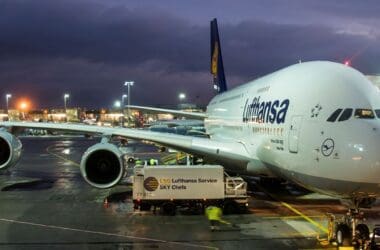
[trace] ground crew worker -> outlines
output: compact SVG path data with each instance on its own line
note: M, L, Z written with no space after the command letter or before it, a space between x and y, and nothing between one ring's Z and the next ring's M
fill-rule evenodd
M155 159L151 158L149 161L149 165L153 166L154 165L158 165L158 161Z
M218 227L217 225L221 223L226 224L231 224L226 221L222 220L221 215L222 217L222 211L220 207L214 206L210 205L212 206L208 206L205 211L205 214L208 219L210 223L210 227L211 231L215 231L213 230L218 229Z
M140 159L136 159L135 164L136 166L140 166L143 165L143 161Z

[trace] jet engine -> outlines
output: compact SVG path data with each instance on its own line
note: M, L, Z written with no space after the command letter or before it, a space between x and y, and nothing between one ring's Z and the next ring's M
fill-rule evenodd
M80 167L81 173L85 180L91 185L98 188L109 188L114 186L119 183L122 178L124 177L125 169L123 157L123 154L120 149L116 146L112 144L108 143L99 143L89 147L82 157Z
M19 139L15 136L10 133L3 131L0 130L0 169L5 169L13 166L17 163L20 158L21 154L22 145Z

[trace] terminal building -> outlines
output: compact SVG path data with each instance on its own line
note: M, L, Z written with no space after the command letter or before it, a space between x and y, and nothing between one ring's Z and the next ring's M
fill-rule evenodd
M152 125L173 126L173 123L164 123L168 125L164 125L159 121L171 121L183 118L181 117L177 117L171 114L137 110L135 109L120 108L108 109L103 108L99 109L71 108L64 109L62 108L53 108L51 109L25 110L18 109L0 110L0 120L3 121L9 120L10 121L23 121L46 122L59 122L82 123L93 125L106 126L143 127L149 127ZM162 108L173 109L177 108L182 111L203 112L202 109L193 104L181 104L177 107L160 106Z

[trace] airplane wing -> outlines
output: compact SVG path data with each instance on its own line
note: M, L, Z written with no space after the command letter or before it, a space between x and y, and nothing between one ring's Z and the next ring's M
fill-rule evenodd
M246 164L250 159L249 153L247 151L244 144L237 142L220 142L205 138L186 136L168 133L153 132L148 130L124 128L114 128L86 125L62 123L50 123L28 122L0 122L0 127L6 127L15 130L25 128L42 129L58 131L62 131L79 132L85 134L98 134L106 136L119 136L132 139L145 140L149 141L195 155L202 156L219 161L222 161Z
M191 118L202 119L206 118L206 114L205 113L193 112L180 111L178 110L166 109L150 107L142 106L129 105L125 106L128 107L132 109L134 109L146 111L150 111L156 113L168 113L182 116Z

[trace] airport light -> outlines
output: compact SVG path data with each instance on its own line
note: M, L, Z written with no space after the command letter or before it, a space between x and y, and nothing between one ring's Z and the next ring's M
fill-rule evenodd
M67 104L67 99L71 96L68 94L64 94L64 106L65 112L66 114Z
M19 106L18 104L20 111L21 109L22 119L25 120L25 112L28 110L29 106L29 102L26 100L21 100L23 101L19 102Z
M118 100L117 99L114 103L114 107L119 108L121 107L121 102Z
M20 109L24 111L28 108L28 104L25 102L21 102L20 105Z
M185 99L186 98L186 94L184 93L180 93L178 96L181 101Z
M10 94L6 94L6 104L7 114L9 110L9 99L13 96Z
M127 86L127 95L128 107L127 112L128 118L127 116L128 123L128 128L130 124L129 119L130 121L130 109L129 105L130 107L131 96L130 91L130 87L134 85L135 82L133 81L126 81L124 84L124 86Z
M25 112L28 108L29 106L27 101L22 101L19 103L19 107L21 110L23 120L25 120Z

